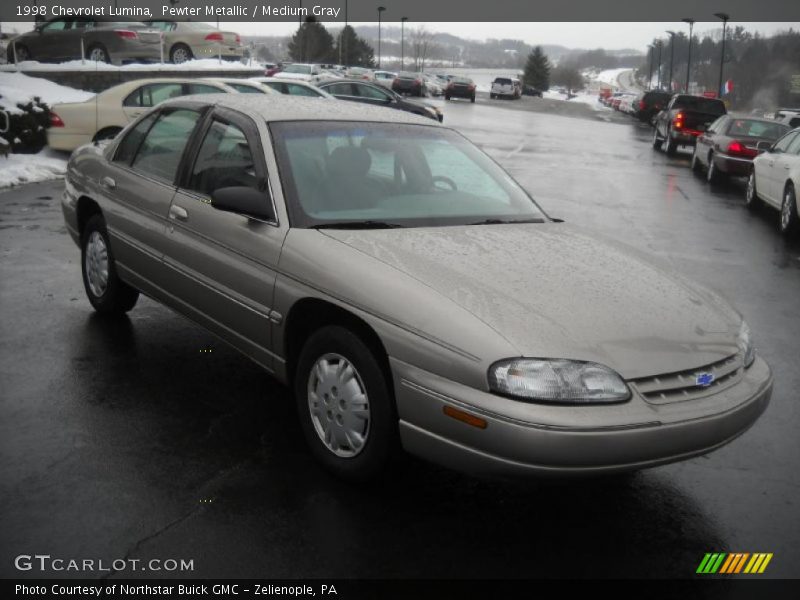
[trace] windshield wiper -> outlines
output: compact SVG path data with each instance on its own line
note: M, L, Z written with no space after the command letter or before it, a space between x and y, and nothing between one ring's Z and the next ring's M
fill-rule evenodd
M488 219L481 221L470 223L467 225L482 225L505 224L532 223L542 223L546 222L545 219L539 218L534 218L530 219L509 220L495 219Z
M400 224L373 220L366 220L362 221L324 223L311 226L312 229L387 229L402 228L406 226Z

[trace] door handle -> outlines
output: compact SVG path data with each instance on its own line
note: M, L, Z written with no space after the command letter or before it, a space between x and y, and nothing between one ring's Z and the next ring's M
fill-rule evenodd
M116 183L114 179L105 175L100 181L100 185L104 188L111 190L116 189Z
M184 221L188 221L188 212L184 208L177 205L172 205L169 210L169 214L170 218L179 220Z
M790 169L790 165L786 164L784 164L784 169L788 170Z

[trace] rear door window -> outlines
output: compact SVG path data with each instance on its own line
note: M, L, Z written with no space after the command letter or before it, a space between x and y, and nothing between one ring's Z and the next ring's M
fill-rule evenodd
M211 85L204 84L190 83L188 93L191 94L225 93L225 90L219 88Z
M123 105L127 107L151 107L167 99L178 97L184 95L183 84L179 83L165 82L145 85L135 90L124 100Z

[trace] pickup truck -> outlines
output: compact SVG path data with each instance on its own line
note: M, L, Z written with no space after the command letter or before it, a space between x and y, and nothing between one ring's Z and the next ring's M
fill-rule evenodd
M674 154L679 146L695 146L697 136L701 135L712 122L727 112L724 103L719 99L683 94L677 94L672 97L664 110L657 114L654 120L653 141L653 148L658 149L665 145L666 154Z

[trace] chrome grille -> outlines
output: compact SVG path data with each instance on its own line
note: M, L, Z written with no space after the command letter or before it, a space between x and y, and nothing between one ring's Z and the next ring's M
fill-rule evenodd
M721 360L707 365L683 371L630 380L628 382L646 401L655 404L664 404L697 399L717 393L737 383L742 374L742 359L738 353ZM708 386L697 385L696 378L703 373L710 373L714 375L714 381Z

